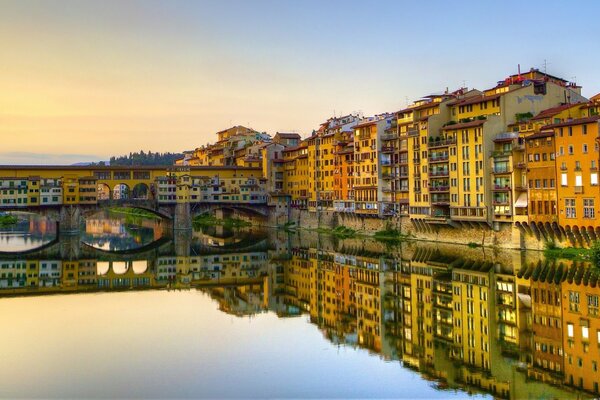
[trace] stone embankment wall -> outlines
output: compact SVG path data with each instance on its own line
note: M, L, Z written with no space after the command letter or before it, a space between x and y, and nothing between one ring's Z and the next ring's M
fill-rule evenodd
M443 225L416 224L406 217L393 217L384 219L372 216L362 216L350 213L339 213L331 211L323 211L319 214L313 211L294 209L289 209L289 221L301 228L308 229L327 228L332 229L338 226L344 226L364 234L371 235L378 231L390 228L398 230L417 239L428 241L468 245L475 244L479 246L512 249L543 250L545 246L545 241L525 232L510 224L501 224L497 231L484 224L464 224L459 227ZM281 221L286 220L287 216L281 211L277 210L276 215L269 218L269 226L282 225ZM569 242L557 243L565 247L569 246ZM275 219L280 222L273 223Z

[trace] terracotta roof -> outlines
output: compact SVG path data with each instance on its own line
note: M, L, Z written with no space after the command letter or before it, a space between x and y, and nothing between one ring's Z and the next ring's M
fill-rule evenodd
M409 108L405 108L400 110L395 113L396 114L412 112L414 111L414 108L408 107Z
M354 128L358 128L373 125L380 121L375 119L374 119L372 120L368 120L361 122L354 126Z
M442 103L441 102L437 102L431 101L424 104L414 107L410 108L414 111L417 111L425 109L435 107L433 106L438 106Z
M539 132L525 137L525 140L531 140L541 138L550 137L554 136L554 132L551 130L544 130Z
M565 110L573 107L580 106L583 104L581 103L575 103L573 104L566 104L550 108L542 111L532 118L531 117L531 121L540 120L551 117Z
M458 99L449 103L448 102L448 106L456 106L454 105L462 106L480 103L480 102L494 100L500 98L505 93L497 94L487 96L483 95L477 95L469 96L464 98Z
M295 138L299 139L302 137L297 133L293 133L277 132L276 135L282 138Z
M599 120L600 120L600 115L595 115L593 116L584 118L574 119L567 121L555 124L546 125L541 129L549 129L559 127L571 126L595 122Z
M472 121L463 123L459 123L451 125L448 125L442 128L442 130L452 130L468 128L482 125L487 121L485 120L474 120L476 121Z

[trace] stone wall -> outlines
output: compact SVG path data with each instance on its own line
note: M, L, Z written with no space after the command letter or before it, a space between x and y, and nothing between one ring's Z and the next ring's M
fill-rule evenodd
M303 229L314 229L321 228L332 229L338 226L344 226L366 235L371 235L378 231L385 230L389 228L396 229L407 235L419 240L456 244L473 245L506 249L513 249L544 250L545 244L543 237L539 240L536 235L518 228L511 224L500 224L495 230L485 224L466 223L456 226L417 223L406 217L379 218L375 216L363 216L351 213L340 213L332 211L325 211L319 212L293 208L284 210L275 209L269 219L268 226L281 226L288 220ZM563 248L571 245L566 239L556 243Z

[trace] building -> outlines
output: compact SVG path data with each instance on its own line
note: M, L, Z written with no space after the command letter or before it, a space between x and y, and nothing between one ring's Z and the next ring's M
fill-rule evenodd
M598 165L599 159L598 144L600 115L594 115L590 117L576 119L546 126L544 130L553 130L555 139L557 174L557 213L559 225L565 229L569 238L574 242L583 245L584 240L589 244L591 235L595 239L594 231L600 226L596 221L596 208L600 203L598 183Z

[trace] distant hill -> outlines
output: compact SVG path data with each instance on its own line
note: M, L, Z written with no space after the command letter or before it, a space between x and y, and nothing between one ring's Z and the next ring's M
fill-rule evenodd
M140 151L140 152L129 153L129 155L117 156L111 157L108 164L112 166L142 166L165 165L173 165L176 159L183 157L183 153L172 153L168 152L164 153L154 152L149 151L149 152ZM102 165L99 163L94 163L94 165Z

